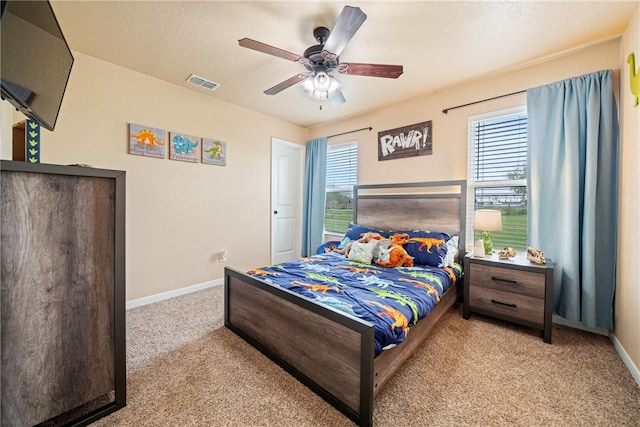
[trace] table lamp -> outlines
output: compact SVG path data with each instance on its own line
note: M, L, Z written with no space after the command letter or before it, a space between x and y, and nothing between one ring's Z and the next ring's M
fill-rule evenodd
M493 249L489 231L502 231L501 211L488 209L480 209L475 211L474 222L474 229L483 231L484 242L483 240L485 254L488 255L492 254Z

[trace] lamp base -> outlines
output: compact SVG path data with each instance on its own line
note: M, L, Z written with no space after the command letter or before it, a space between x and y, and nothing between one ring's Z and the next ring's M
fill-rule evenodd
M493 253L493 249L492 242L490 238L490 235L488 231L483 232L483 234L484 239L483 242L484 247L485 255L490 255Z

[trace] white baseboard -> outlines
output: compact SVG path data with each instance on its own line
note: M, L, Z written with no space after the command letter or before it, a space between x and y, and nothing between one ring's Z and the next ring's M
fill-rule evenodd
M609 337L612 342L614 347L623 361L626 366L629 370L632 376L636 382L639 387L640 385L640 371L638 367L634 363L617 338L613 333L609 333Z
M178 289L158 294L129 301L127 301L126 306L127 310L137 307L168 299L213 287L224 284L224 280L221 278L215 280Z

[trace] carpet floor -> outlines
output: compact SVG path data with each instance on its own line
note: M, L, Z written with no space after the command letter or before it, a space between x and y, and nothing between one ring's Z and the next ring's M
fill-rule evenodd
M545 344L537 331L479 315L464 320L458 307L447 312L423 344L406 362L379 393L374 402L374 426L640 426L640 390L607 337L553 324L553 345ZM223 326L223 286L209 289L136 308L127 311L127 406L91 425L104 426L354 426L352 422L267 358Z

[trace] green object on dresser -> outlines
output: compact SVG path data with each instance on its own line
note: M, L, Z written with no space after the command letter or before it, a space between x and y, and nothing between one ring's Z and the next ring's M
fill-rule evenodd
M484 239L483 242L484 247L485 255L489 255L492 254L493 250L492 246L492 242L490 238L490 234L488 231L484 231L483 234Z

